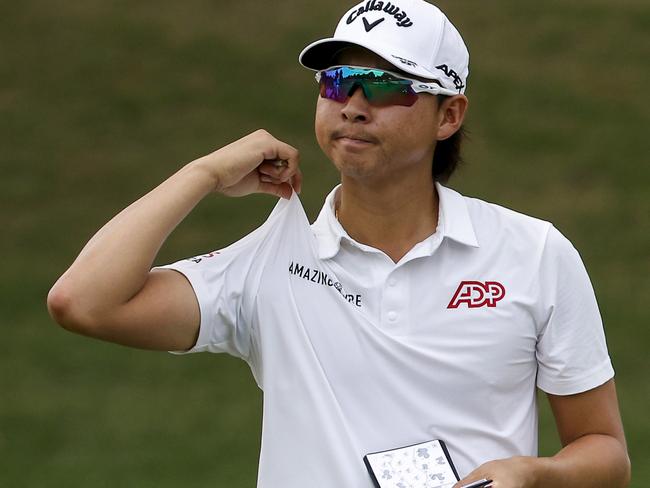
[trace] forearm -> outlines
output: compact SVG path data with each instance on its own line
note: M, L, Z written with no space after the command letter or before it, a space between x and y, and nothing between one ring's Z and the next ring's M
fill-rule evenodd
M95 236L89 241L73 264L59 280L53 289L54 293L58 292L74 298L78 308L82 304L84 313L93 313L125 303L141 289L145 282L156 255L167 237L195 206L203 198L214 189L215 183L199 164L194 162L187 165L156 188L122 211L97 232Z
M56 322L68 329L95 337L137 347L160 348L187 348L196 334L199 320L199 310L195 295L188 282L174 272L150 273L150 269L160 248L170 233L205 196L214 191L231 196L242 196L254 193L266 193L290 199L294 187L299 192L301 180L298 151L263 130L259 130L190 163L149 193L128 207L111 220L89 241L73 264L56 283L48 296L48 308Z
M491 461L480 466L459 482L453 488L457 488L483 478L493 480L495 488L621 488L628 486L630 474L629 461L624 445L614 436L598 434L587 434L570 443L556 455L552 457L540 457L520 456Z
M539 459L538 467L537 486L541 487L600 488L622 488L628 486L630 477L630 464L626 449L617 438L609 435L590 434L579 438L569 444L553 457Z

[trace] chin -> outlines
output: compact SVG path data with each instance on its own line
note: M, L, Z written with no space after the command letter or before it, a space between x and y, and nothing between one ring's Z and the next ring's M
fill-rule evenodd
M354 179L372 179L382 175L374 162L368 162L368 161L356 158L347 158L344 160L340 160L334 163L341 174L343 176Z

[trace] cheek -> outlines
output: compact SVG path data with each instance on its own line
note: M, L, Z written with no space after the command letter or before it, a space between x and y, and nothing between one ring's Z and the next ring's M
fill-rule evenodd
M403 139L406 144L420 146L427 148L435 144L437 131L436 112L428 105L423 104L416 106L414 112L405 120L400 120L400 125L398 132L403 135Z
M315 134L319 145L324 152L327 153L327 147L329 140L329 135L332 129L333 112L331 101L330 103L326 100L318 96L315 114Z
M436 134L435 127L435 120L430 111L424 110L415 110L410 113L404 113L398 109L395 114L382 122L380 129L381 134L385 135L382 146L386 151L401 160L406 164L419 162L431 159L435 145Z

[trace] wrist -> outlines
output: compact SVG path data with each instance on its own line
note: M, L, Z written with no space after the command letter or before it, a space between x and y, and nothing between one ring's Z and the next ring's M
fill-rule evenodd
M553 458L544 457L530 457L525 459L527 459L529 468L528 472L530 473L531 487L540 488L548 485L548 481L553 478L549 475L552 471Z
M207 185L209 189L208 193L217 192L221 192L222 188L222 179L218 173L214 168L214 161L208 161L207 156L203 156L193 161L186 166L187 170L197 175L200 179L203 182Z

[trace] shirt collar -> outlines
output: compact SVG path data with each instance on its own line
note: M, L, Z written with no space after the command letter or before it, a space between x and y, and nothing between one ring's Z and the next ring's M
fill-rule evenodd
M436 182L436 186L439 197L439 229L442 228L442 235L455 241L461 244L476 248L480 247L467 205L465 197L459 193Z
M439 198L439 212L438 227L436 231L443 238L448 238L465 245L472 247L479 247L478 242L464 197L455 191L443 186L437 182L435 183ZM354 241L347 233L335 216L335 206L337 195L341 185L339 184L329 193L321 210L316 220L312 225L312 230L316 238L320 259L332 259L338 252L343 238L360 247L366 247ZM431 253L436 249L432 246Z

